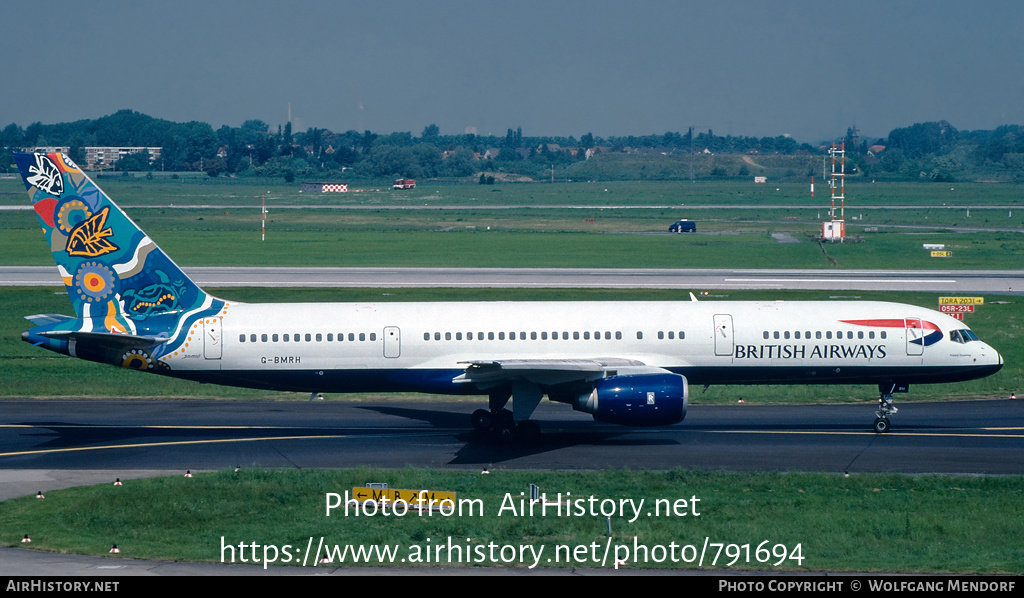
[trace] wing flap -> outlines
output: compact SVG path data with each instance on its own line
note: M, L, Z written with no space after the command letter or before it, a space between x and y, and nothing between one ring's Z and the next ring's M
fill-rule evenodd
M666 370L649 366L637 360L620 358L602 358L600 359L528 359L488 360L460 362L467 365L465 372L453 379L453 383L466 384L473 384L482 389L486 389L525 380L542 386L550 386L578 382L592 382L608 375L619 375L655 371L662 372Z

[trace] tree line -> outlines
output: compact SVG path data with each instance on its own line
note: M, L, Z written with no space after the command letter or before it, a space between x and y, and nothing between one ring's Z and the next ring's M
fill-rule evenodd
M465 134L444 136L435 124L427 125L418 137L407 131L385 134L351 130L340 133L317 127L294 133L290 123L273 127L260 120L248 120L238 127L223 126L217 129L204 122L175 123L126 109L101 118L47 125L37 122L23 128L13 123L0 130L4 164L11 164L10 153L25 147L68 146L73 160L85 164L85 146L162 147L158 162L145 155L128 156L113 166L120 171L203 171L211 176L332 177L383 179L392 177L476 179L481 173L511 173L541 179L585 171L591 177L600 177L601 170L593 164L581 169L579 163L604 154L638 154L654 161L698 155L753 155L792 156L824 154L828 147L800 143L789 137L720 136L708 131L667 132L660 135L598 137L589 132L580 137L524 136L521 128L509 128L505 136ZM990 131L961 132L946 121L919 123L891 131L886 139L863 140L852 127L844 138L848 159L855 173L890 178L939 181L965 179L995 173L998 179L1024 180L1024 127L1010 124ZM729 172L721 163L707 174L718 178ZM734 176L747 176L750 170L738 167Z

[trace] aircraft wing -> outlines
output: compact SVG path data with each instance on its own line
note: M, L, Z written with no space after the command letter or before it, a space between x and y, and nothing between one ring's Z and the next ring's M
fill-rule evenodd
M619 358L603 358L599 359L515 359L460 362L467 365L465 373L454 378L452 382L459 383L473 384L482 390L517 382L527 381L541 386L551 386L574 382L592 382L610 375L630 375L650 373L669 373L664 369L648 365L638 360Z

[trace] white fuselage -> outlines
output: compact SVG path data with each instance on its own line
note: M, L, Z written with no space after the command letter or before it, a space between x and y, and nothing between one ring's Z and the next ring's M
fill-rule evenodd
M220 316L194 325L188 345L163 359L182 376L246 386L319 392L412 391L472 394L481 390L452 381L472 363L508 360L596 360L614 364L626 362L682 373L692 384L726 384L940 382L973 379L1000 369L1002 357L985 342L953 340L950 331L968 329L961 322L935 311L903 304L876 302L547 302L228 304Z

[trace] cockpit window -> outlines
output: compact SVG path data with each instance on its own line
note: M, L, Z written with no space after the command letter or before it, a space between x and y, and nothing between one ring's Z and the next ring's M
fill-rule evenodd
M973 341L978 341L979 339L970 329L961 329L959 330L954 330L950 331L950 340L959 343L967 343Z

